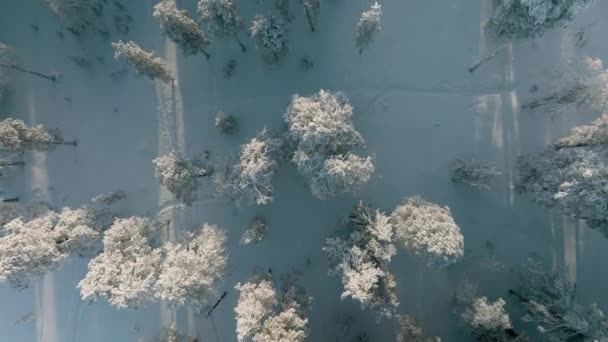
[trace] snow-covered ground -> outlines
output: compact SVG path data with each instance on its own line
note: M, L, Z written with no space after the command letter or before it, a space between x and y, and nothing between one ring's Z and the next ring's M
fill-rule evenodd
M228 231L230 271L222 286L229 294L209 319L182 308L173 313L161 304L142 309L118 311L102 301L91 305L81 301L76 285L86 272L87 260L75 259L22 292L0 286L0 341L132 341L153 336L163 326L175 320L180 331L199 336L199 341L236 341L234 310L238 293L232 289L236 283L246 281L256 270L270 268L276 277L295 271L313 300L310 318L311 341L336 341L335 317L344 312L355 317L355 332L367 332L372 341L388 341L393 334L392 322L375 323L372 312L361 311L357 302L340 300L341 286L338 279L330 277L322 245L358 198L389 212L405 197L417 194L430 201L449 206L465 237L466 260L446 270L433 271L401 249L390 266L397 277L400 313L415 315L430 333L451 342L471 339L451 312L452 296L459 281L466 277L480 283L480 293L494 299L505 295L514 278L509 270L534 253L567 270L577 284L578 300L608 309L606 258L608 240L579 222L542 208L512 191L516 156L539 150L577 124L588 122L599 113L581 111L557 115L521 109L521 104L548 90L568 63L589 55L608 61L608 43L601 34L608 29L608 2L597 1L566 28L553 30L538 40L513 43L471 75L466 69L497 47L483 33L483 24L491 13L490 0L449 1L439 0L383 0L383 28L376 41L359 56L353 42L353 30L361 11L369 9L370 1L323 0L319 28L311 34L299 1L290 4L295 17L289 26L289 54L278 66L265 66L248 36L240 34L249 51L244 55L233 40L214 41L208 49L213 57L208 61L201 55L184 57L180 48L162 36L157 20L152 19L153 0L127 2L127 10L134 20L128 37L112 32L110 40L132 40L164 57L177 77L175 89L134 75L131 68L124 79L114 80L109 75L125 65L114 60L110 42L97 37L78 41L68 32L60 39L58 20L40 0L1 0L0 5L0 41L15 48L19 64L43 72L60 72L63 77L58 83L16 73L9 98L0 109L0 118L12 117L61 129L66 139L78 139L78 146L25 154L26 167L0 179L5 196L19 195L23 201L41 197L56 206L78 207L100 193L120 188L129 194L121 208L121 214L155 216L161 211L173 217L170 239L181 230L206 222L219 225ZM376 173L361 192L321 202L313 197L293 165L284 163L274 183L275 197L271 206L234 208L213 198L209 184L199 189L199 200L190 207L176 207L172 196L156 182L152 160L172 148L190 155L211 151L211 159L217 162L265 126L281 130L283 114L293 94L310 95L321 89L343 90L354 106L355 124L367 142L366 152L375 154ZM485 193L451 183L448 163L459 156L493 160L504 172ZM271 225L267 239L252 247L238 245L244 225L257 213L265 214ZM218 109L238 117L239 134L224 137L213 125ZM272 9L272 0L239 0L238 6L247 23L257 14ZM232 57L239 63L232 79L223 78L222 67ZM301 70L298 60L306 54L316 62L310 71ZM575 32L584 30L589 42L581 48L575 47ZM194 0L180 0L177 4L196 16ZM92 66L83 68L70 61L69 56L83 56ZM28 312L34 314L33 321L11 325ZM491 260L487 240L496 247ZM523 326L514 314L515 327ZM534 84L540 89L534 94L530 90Z

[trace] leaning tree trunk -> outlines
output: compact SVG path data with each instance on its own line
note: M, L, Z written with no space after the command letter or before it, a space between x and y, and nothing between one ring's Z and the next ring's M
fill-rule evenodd
M55 75L48 75L44 74L34 71L23 68L16 65L8 64L0 64L0 67L3 67L15 70L33 75L49 80L53 82L57 81L58 77Z

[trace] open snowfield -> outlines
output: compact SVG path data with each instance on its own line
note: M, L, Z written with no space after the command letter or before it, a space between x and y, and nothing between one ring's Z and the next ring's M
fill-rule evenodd
M186 308L173 311L161 304L136 310L115 310L103 300L92 304L82 301L76 285L86 274L88 260L75 258L22 292L0 285L0 341L146 341L175 320L179 331L206 341L236 341L234 310L239 295L233 288L257 271L271 268L276 279L295 271L300 283L313 298L310 317L311 341L336 341L338 315L349 314L355 319L352 336L365 331L372 341L392 341L395 332L392 320L376 323L373 314L351 299L340 300L340 279L327 276L327 258L320 248L359 198L389 213L406 197L418 194L429 201L449 207L465 238L465 260L445 270L433 271L401 248L389 266L397 278L399 313L415 315L431 336L441 336L445 342L473 340L452 312L453 291L464 277L479 282L480 293L491 298L505 297L515 278L510 269L522 264L532 253L546 259L553 268L567 268L582 304L597 303L605 312L608 308L606 291L608 240L582 222L539 206L513 190L515 159L522 154L541 151L550 142L565 135L571 127L589 122L601 114L588 110L558 114L522 109L521 105L548 91L568 64L587 56L608 60L608 1L598 0L566 27L554 29L539 39L511 43L472 75L466 69L497 47L482 31L492 9L491 0L382 0L383 28L375 41L360 56L353 44L353 31L361 12L371 5L370 1L323 0L318 31L311 34L300 2L290 1L295 19L289 24L289 54L277 66L265 66L246 32L239 34L249 51L242 53L234 40L214 40L207 50L213 55L209 61L201 55L185 57L180 48L162 35L157 21L152 16L154 0L124 2L134 20L127 37L112 30L109 41L96 36L78 40L61 28L59 21L40 0L0 0L0 41L15 48L18 64L44 73L61 72L62 78L56 83L21 73L14 73L10 94L0 108L0 119L11 117L61 130L66 140L77 139L78 147L62 146L51 152L25 152L25 168L12 170L0 179L1 196L48 200L54 207L79 207L96 195L120 188L129 194L119 207L121 216L172 217L166 240L207 221L228 230L229 272L219 289L229 293L208 319ZM315 199L292 163L282 163L274 183L274 201L271 205L235 208L214 198L211 184L204 182L192 207L180 205L155 178L152 160L174 148L190 156L209 150L212 162L217 163L265 126L279 131L284 125L283 115L293 94L312 95L320 89L345 92L354 107L354 123L366 141L365 153L375 155L376 170L371 181L359 192L323 201ZM176 77L175 88L135 75L132 69L116 80L109 76L126 65L114 59L110 41L131 40L165 58ZM493 181L491 191L479 191L450 182L449 165L454 158L474 158L493 161L504 172ZM246 248L238 243L243 229L255 214L264 214L270 222L270 232L260 244ZM258 13L272 11L272 0L238 0L238 9L247 24ZM218 109L236 116L240 130L233 136L221 135L213 123ZM233 57L238 63L232 78L223 77L222 66ZM520 311L510 305L514 327L535 328L520 321ZM196 16L194 0L178 0L178 6ZM316 62L312 69L303 71L298 62L306 54ZM583 30L588 40L584 46L576 47L576 32ZM83 56L91 65L77 66L69 56ZM12 324L27 313L34 313L31 321ZM487 247L489 240L494 246L493 254Z

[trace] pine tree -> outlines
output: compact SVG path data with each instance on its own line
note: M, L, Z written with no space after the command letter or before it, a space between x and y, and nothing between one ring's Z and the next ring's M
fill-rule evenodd
M219 196L232 202L238 205L244 204L249 205L255 204L260 205L269 204L273 199L273 191L272 180L278 168L278 154L282 145L281 139L274 137L267 129L263 129L258 135L249 142L241 146L238 156L229 157L222 172L216 173L214 178Z
M341 192L353 192L359 189L368 182L374 171L373 157L359 157L351 151L364 145L364 141L352 122L353 109L348 100L341 92L335 93L322 90L310 97L294 96L284 116L288 126L287 138L294 149L292 160L297 166L299 171L305 178L314 196L320 199L330 198Z
M77 146L77 141L68 142L63 139L59 130L53 129L48 129L41 125L32 126L28 126L21 120L10 118L0 121L0 149L5 151L16 152L23 152L27 150L44 151L51 151L58 145L68 145Z
M257 15L253 20L250 29L251 35L257 48L261 53L263 58L267 63L272 64L277 62L288 53L288 38L286 29L283 21L273 16L269 16Z
M160 184L164 185L177 199L184 202L185 204L190 205L196 200L196 192L199 185L198 178L208 176L212 173L208 168L204 166L202 161L198 158L190 159L186 158L180 153L176 151L172 151L153 160L155 167L155 175L158 179Z
M495 0L495 11L488 25L489 32L499 39L520 39L533 38L541 36L548 30L558 26L561 26L569 22L592 2L591 0L554 0L550 1L542 0Z
M155 79L157 78L167 83L173 82L174 77L168 68L165 61L161 58L152 53L146 51L132 41L125 43L123 43L120 39L118 43L112 43L112 45L115 50L115 58L118 59L122 57L126 58L129 63L136 69L137 73L144 75L151 79Z
M378 320L385 318L391 318L399 305L395 291L396 284L395 278L388 268L391 259L396 252L393 242L394 229L387 216L379 210L374 210L361 201L354 209L349 217L349 225L346 232L327 239L323 250L327 255L330 267L330 275L340 276L344 290L341 299L349 297L360 302L362 309L370 308L376 315Z
M356 47L359 49L359 54L363 53L363 49L369 45L373 40L376 34L381 31L381 19L382 15L381 6L376 1L368 11L363 12L359 21L356 27L355 38L354 38Z
M154 11L153 16L159 21L164 34L177 44L181 46L185 55L194 55L201 51L208 60L211 56L203 48L209 44L209 41L205 34L200 30L197 24L188 14L185 10L179 10L175 0L161 0L158 4L154 6Z
M304 0L303 3L305 10L306 15L311 31L311 32L315 32L315 26L317 25L320 12L320 0Z
M459 227L455 222L448 207L442 207L415 196L407 199L395 209L391 215L391 221L395 228L397 240L401 242L407 251L417 256L422 257L429 267L437 269L444 268L461 260L464 254L464 239Z
M233 0L199 0L197 8L203 22L207 24L207 29L210 33L220 37L230 37L234 38L241 48L242 52L246 52L246 48L238 36L238 32L242 27L242 19L238 14Z

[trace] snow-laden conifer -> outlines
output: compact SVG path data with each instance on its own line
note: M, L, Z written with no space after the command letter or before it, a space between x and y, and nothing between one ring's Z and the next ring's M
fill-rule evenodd
M238 14L234 0L199 0L197 8L202 20L207 26L208 32L219 37L231 37L235 39L243 52L246 52L246 47L241 41L238 36L238 32L242 27L242 19Z
M306 98L295 94L284 116L288 126L287 136L295 150L292 156L292 160L297 166L299 171L305 178L314 196L321 199L326 199L332 197L341 192L353 192L359 189L368 182L374 171L374 165L371 157L359 157L351 151L364 145L364 141L352 122L353 109L348 100L341 92L335 93L322 90L317 94Z
M23 120L9 118L4 120L0 121L0 150L15 152L23 152L27 150L44 151L48 151L52 150L58 145L71 145L76 146L76 141L68 142L63 139L60 131L56 129L49 129L41 125L31 126L26 125Z
M565 148L588 147L592 148L595 147L606 147L608 144L608 114L604 114L599 118L597 119L589 125L583 125L572 128L570 135L560 139L553 145L559 149Z
M382 13L381 6L376 1L368 11L364 11L361 15L360 19L356 26L354 42L360 53L372 42L378 32L382 30L381 23Z
M521 156L517 163L518 178L516 182L516 190L532 194L534 200L545 207L556 207L562 210L565 214L573 216L579 219L584 219L591 228L596 229L608 237L608 184L608 170L596 152L581 148L557 149L550 147L545 152Z
M158 179L159 183L163 185L179 200L190 206L196 199L196 192L199 185L198 178L208 176L210 172L200 159L196 158L192 159L187 158L177 151L172 151L153 160L155 167L155 175Z
M456 159L451 164L451 178L453 182L465 184L477 189L484 190L490 189L489 184L492 178L500 174L500 172L493 163L486 161L474 159L467 160L463 159Z
M90 302L105 298L113 306L120 308L139 308L154 300L154 287L158 278L159 270L162 259L161 250L153 247L150 239L156 228L148 219L137 217L131 217L126 219L116 219L112 225L105 233L103 239L103 253L91 260L88 266L88 272L78 285L82 299Z
M232 202L238 205L253 205L251 204L264 205L270 203L273 199L273 192L272 179L278 167L278 163L279 151L282 145L282 140L273 136L267 129L263 129L257 136L247 143L241 146L238 155L228 158L224 169L216 173L214 178L219 196Z
M268 342L278 341L289 342L303 342L307 340L309 333L308 321L306 317L310 308L310 298L306 296L304 290L292 284L286 284L281 293L277 293L271 279L267 277L257 278L243 284L239 283L235 287L239 292L239 299L235 308L237 327L237 341Z
M160 2L154 6L153 16L159 21L164 34L170 39L180 46L181 46L185 55L194 55L201 51L208 59L210 56L203 48L210 43L205 34L201 31L197 23L188 15L187 11L177 9L176 0L160 0Z
M449 208L440 206L417 197L410 197L397 207L391 215L391 221L395 228L397 239L407 251L422 258L430 268L441 269L457 262L464 256L464 239L459 227L454 221Z
M418 321L413 317L409 315L397 315L396 320L396 342L441 342L441 339L438 337L427 337L422 327Z
M65 208L59 212L50 211L31 219L26 216L20 216L3 225L0 229L0 281L5 281L12 287L19 289L26 288L34 278L41 277L47 272L57 270L70 255L91 256L98 252L101 238L101 227L95 216L94 212L87 208L73 209Z
M160 269L159 277L155 287L157 297L169 304L170 307L176 308L185 304L189 304L201 313L208 306L210 301L217 293L217 283L224 277L227 265L226 244L226 234L215 225L203 224L198 233L187 232L180 242L169 242L163 246L163 259Z
M286 28L284 23L281 19L271 16L257 15L253 20L250 28L250 32L256 47L262 55L263 58L267 63L272 64L277 62L288 53L288 38Z
M319 17L320 11L320 0L303 0L303 3L308 23L312 32L315 32Z
M138 45L132 41L125 43L119 40L118 43L112 43L112 45L115 50L115 59L125 58L136 70L138 74L144 75L151 79L159 79L167 83L174 81L174 77L168 68L164 60L153 53L145 51Z
M374 210L361 202L354 209L349 218L348 231L344 234L328 238L323 249L327 255L330 267L330 275L340 277L344 290L341 296L342 300L349 297L361 303L362 310L368 308L376 314L378 320L392 317L399 304L395 292L396 283L395 278L388 268L391 259L396 252L393 242L394 229L387 216L379 210Z
M593 1L590 0L494 0L494 4L495 8L494 13L488 24L488 31L499 39L519 39L534 38L542 35L547 31L555 27L561 26L569 22Z

